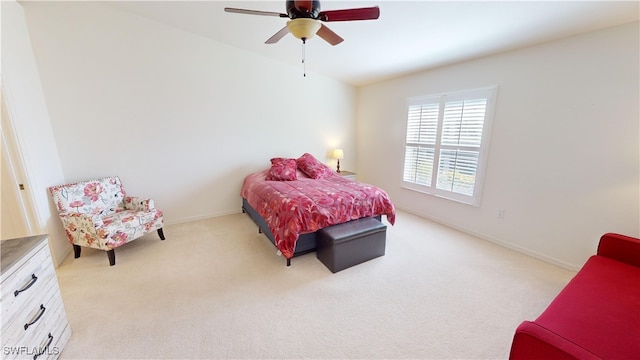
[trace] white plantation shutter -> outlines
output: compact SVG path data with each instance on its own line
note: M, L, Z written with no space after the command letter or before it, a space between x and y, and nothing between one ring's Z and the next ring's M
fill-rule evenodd
M441 149L440 154L437 182L436 188L469 196L473 196L478 159L478 153L479 152Z
M481 144L487 99L479 99L458 101L446 103L444 112L443 121L442 145L455 145L479 147Z
M405 158L404 181L412 182L417 184L429 186L430 185L433 174L434 150L429 148L422 148L418 146L406 146Z
M495 87L471 91L410 99L407 108L407 126L403 178L403 186L408 188L433 194L476 205L479 198L479 175L482 169L487 139L485 135L489 128L492 100L495 94Z
M423 185L427 185L431 184L433 172L434 152L437 136L439 107L438 103L427 103L417 105L409 106L408 112L406 145L405 152L405 165L403 179L407 181Z

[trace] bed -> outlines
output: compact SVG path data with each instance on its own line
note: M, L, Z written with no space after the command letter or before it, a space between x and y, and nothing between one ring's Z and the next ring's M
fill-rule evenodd
M241 189L242 209L256 223L260 232L264 233L286 259L289 266L292 257L316 250L316 231L326 227L365 217L376 217L379 221L383 215L392 226L395 222L395 208L385 191L375 186L343 177L327 167L319 177L315 172L302 171L289 163L289 171L295 173L283 178L273 177L273 167L246 176ZM272 164L277 161L282 158L273 158ZM297 165L301 164L298 158Z

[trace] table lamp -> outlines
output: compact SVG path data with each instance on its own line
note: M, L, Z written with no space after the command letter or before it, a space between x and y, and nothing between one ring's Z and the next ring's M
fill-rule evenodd
M337 171L338 173L341 172L340 167L340 159L344 159L344 154L343 149L334 149L333 154L333 158L336 159L337 159Z

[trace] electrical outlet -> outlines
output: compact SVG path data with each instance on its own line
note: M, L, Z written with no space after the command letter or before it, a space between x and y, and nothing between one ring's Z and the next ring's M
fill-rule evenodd
M497 213L496 214L497 218L502 219L503 219L505 214L505 210L503 209L497 209Z

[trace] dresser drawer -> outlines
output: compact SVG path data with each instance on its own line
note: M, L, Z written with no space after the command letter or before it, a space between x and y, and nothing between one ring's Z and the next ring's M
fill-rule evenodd
M68 323L65 314L64 316L64 323L61 323L57 330L53 334L54 338L52 343L50 346L47 357L43 356L37 360L46 359L57 359L65 346L71 338L71 329Z
M2 254L3 264L11 264L2 268L0 299L0 311L2 359L57 359L63 348L70 338L71 334L49 250L47 238L43 236L3 241Z
M48 334L52 335L51 341L47 350L46 357L44 354L37 359L56 359L62 350L62 348L68 341L71 335L70 328L68 324L61 300L60 301L60 306L57 312L51 314L52 316L45 320L46 329L50 329L42 337L42 339L46 339L47 343L49 341Z
M71 331L68 325L44 334L38 340L34 340L32 346L7 346L3 347L2 360L23 359L27 359L31 360L35 358L38 360L57 359L62 351L62 349L71 337Z
M0 302L2 330L3 334L6 327L16 319L22 311L30 308L33 304L42 300L50 293L50 288L55 285L57 286L57 281L50 256L48 253L48 248L45 246L15 271L13 276L6 279L0 286Z
M37 339L39 332L50 330L46 323L50 318L55 318L63 307L59 293L54 292L56 290L53 286L49 288L48 296L43 296L36 302L31 302L15 316L12 322L3 325L2 332L2 339L3 345L12 346L20 346L33 345L26 343L26 339L31 338Z

